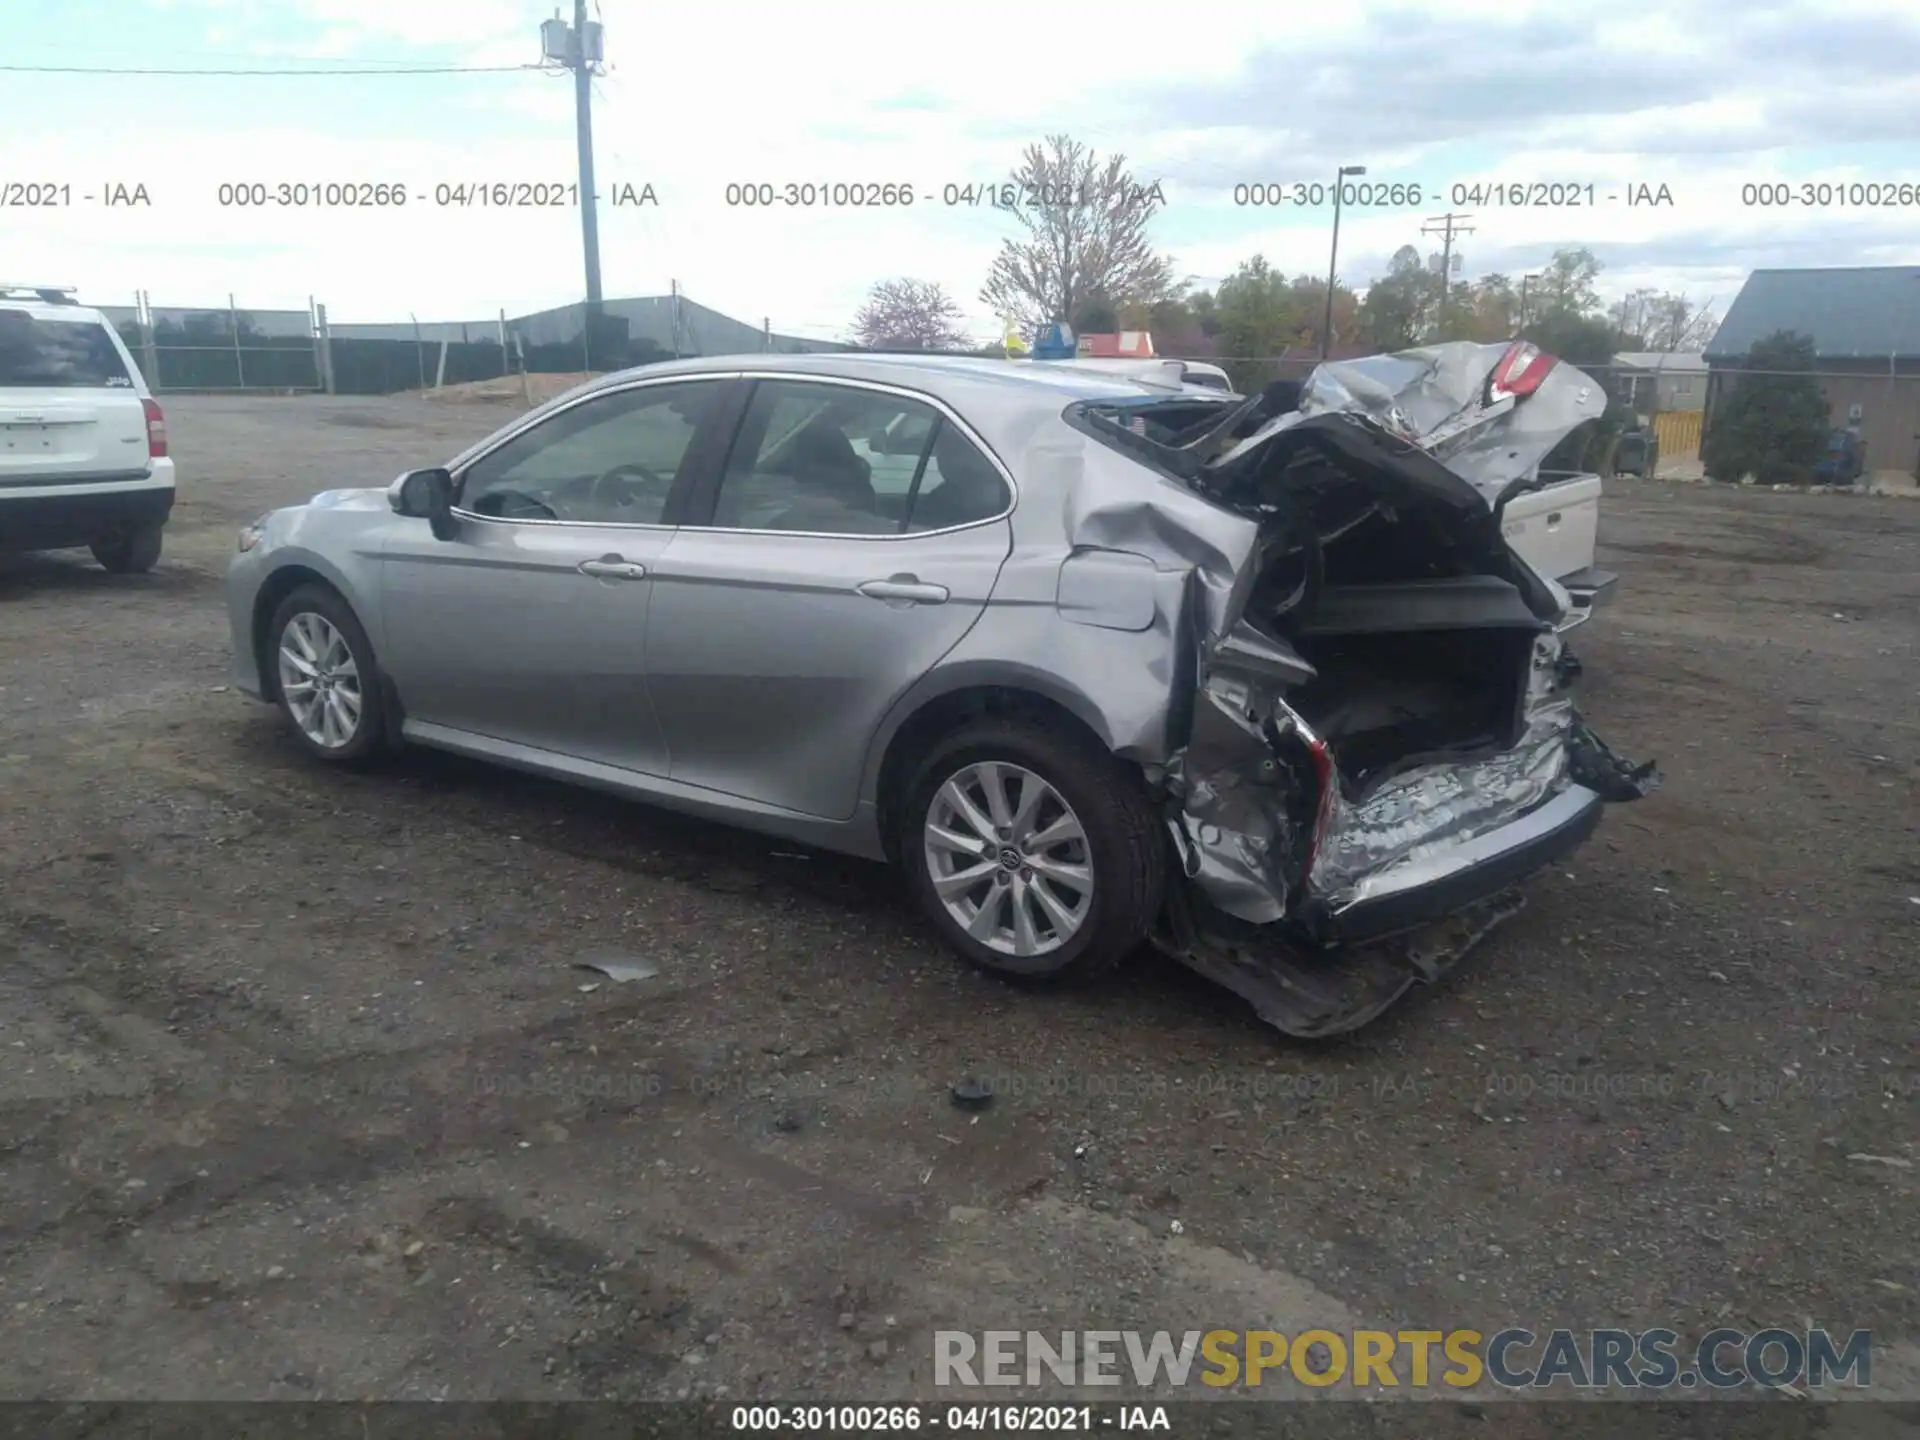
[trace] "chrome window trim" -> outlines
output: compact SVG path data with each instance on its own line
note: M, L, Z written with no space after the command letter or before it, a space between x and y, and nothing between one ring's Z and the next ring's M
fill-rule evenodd
M564 405L542 412L531 412L512 428L496 436L491 443L483 442L484 448L466 458L454 473L456 490L462 488L470 469L518 438L580 406L608 396L651 387L741 378L740 371L704 371L656 376L639 376L630 380L589 389ZM528 525L574 529L611 529L645 531L672 531L681 527L654 522L587 521L486 516L454 505L451 512L465 520L494 525Z
M963 435L989 462L1008 487L1009 500L1004 510L992 516L934 530L889 534L865 534L850 532L824 532L701 525L681 526L682 530L705 534L729 534L794 538L812 538L892 543L942 536L1000 523L1008 519L1018 507L1021 493L1010 469L964 418L940 397L902 385L833 376L818 376L787 371L747 371L738 372L740 377L760 381L783 381L805 385L835 386L890 395L929 406Z
M695 525L678 526L638 522L599 522L491 517L454 507L453 513L466 520L495 525L528 525L574 529L620 529L646 531L686 531L698 533L889 542L910 541L953 534L1007 521L1020 504L1020 489L1009 467L956 410L941 398L904 385L780 370L726 370L677 373L673 375L644 377L589 391L567 404L515 427L464 461L454 478L462 486L468 470L505 445L565 412L600 397L640 388L713 379L724 380L787 381L798 384L836 386L885 394L927 405L958 430L986 458L1008 487L1009 503L997 515L934 530L880 535Z

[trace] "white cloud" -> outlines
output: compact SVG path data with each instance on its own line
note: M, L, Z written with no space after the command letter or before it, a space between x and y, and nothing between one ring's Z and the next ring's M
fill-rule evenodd
M1170 207L1159 228L1180 272L1219 278L1257 250L1288 272L1324 273L1329 212L1235 210L1232 179L1323 174L1322 151L1360 134L1372 178L1423 182L1591 181L1602 195L1634 182L1666 183L1676 203L1658 210L1605 201L1575 210L1470 203L1475 231L1461 242L1469 271L1537 267L1557 245L1589 244L1609 263L1608 284L1732 291L1752 263L1887 263L1920 259L1919 210L1743 207L1742 184L1808 174L1809 159L1776 143L1794 105L1820 103L1818 88L1780 89L1720 74L1719 32L1663 13L1566 29L1560 7L1482 0L1398 15L1395 25L1455 34L1492 24L1554 26L1554 44L1583 42L1595 84L1580 90L1544 60L1526 91L1531 56L1506 55L1517 88L1503 121L1499 94L1438 83L1431 70L1480 59L1385 45L1381 9L1215 4L1198 39L1179 44L1104 5L988 0L929 35L890 5L657 6L602 0L612 67L596 86L596 155L601 186L653 184L658 209L601 208L602 258L607 294L663 293L677 279L695 300L801 334L841 334L870 282L899 274L944 282L983 335L993 324L974 299L1005 222L938 204L942 186L1004 177L1025 143L1055 129L1132 156L1141 175L1166 176ZM108 176L148 183L150 211L24 211L10 217L9 263L113 300L145 287L158 302L303 306L312 293L340 320L477 319L571 301L582 289L578 212L436 208L435 183L512 180L567 184L574 176L572 85L565 76L490 76L444 91L399 77L353 82L394 106L392 132L376 139L328 132L296 81L276 82L283 122L242 128L183 89L139 131L0 105L0 153L32 151L38 171L88 186ZM551 0L294 0L274 11L273 50L378 62L457 56L481 65L528 60ZM398 211L244 210L218 204L220 182L397 180L421 198ZM725 203L730 181L910 183L924 198L907 211L750 210ZM1350 210L1342 217L1342 278L1358 282L1404 242L1426 247L1419 223L1453 202L1446 192L1394 210ZM1849 125L1897 139L1899 109L1914 80L1866 76L1847 95ZM1599 93L1651 53L1672 81L1625 100ZM268 35L241 10L194 0L239 45L266 46ZM1887 178L1862 164L1819 167L1821 179ZM1886 20L1888 9L1828 7L1852 25ZM1381 72L1355 72L1352 59L1381 46ZM303 42L286 38L293 14L307 25ZM1478 135L1470 165L1455 140ZM1394 118L1400 98L1425 118Z

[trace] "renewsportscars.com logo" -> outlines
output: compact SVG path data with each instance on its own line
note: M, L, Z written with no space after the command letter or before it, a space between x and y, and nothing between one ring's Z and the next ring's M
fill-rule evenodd
M935 1384L943 1387L1085 1385L1252 1387L1297 1384L1320 1389L1343 1384L1360 1389L1470 1388L1486 1381L1505 1389L1726 1390L1747 1386L1769 1389L1871 1384L1871 1331L1853 1330L1842 1338L1827 1329L1716 1329L1689 1343L1672 1329L1555 1329L1542 1336L1514 1326L1487 1335L1477 1330L1306 1330L1290 1336L1278 1331L1063 1331L937 1331L934 1338Z

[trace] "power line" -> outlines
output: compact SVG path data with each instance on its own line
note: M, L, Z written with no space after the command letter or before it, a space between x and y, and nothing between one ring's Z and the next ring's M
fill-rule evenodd
M524 64L501 66L399 66L375 68L216 68L43 66L0 64L0 72L13 73L100 75L105 76L350 76L503 73L544 69L541 65Z

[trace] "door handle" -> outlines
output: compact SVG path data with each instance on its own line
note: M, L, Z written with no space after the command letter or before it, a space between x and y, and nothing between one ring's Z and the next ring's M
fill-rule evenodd
M626 561L616 555L609 555L599 559L583 561L577 567L581 573L597 579L620 580L633 580L645 577L646 571L644 565Z
M859 592L866 597L885 601L928 604L941 604L949 599L950 593L946 586L920 582L913 576L898 576L885 580L874 580L862 583L857 587Z

